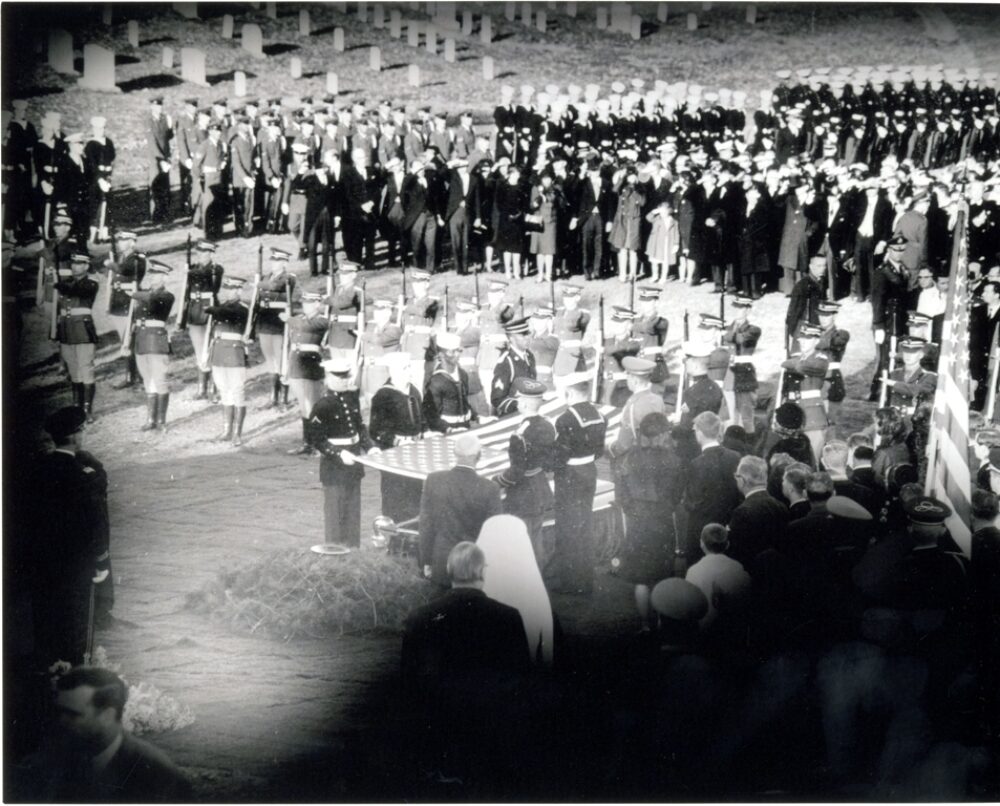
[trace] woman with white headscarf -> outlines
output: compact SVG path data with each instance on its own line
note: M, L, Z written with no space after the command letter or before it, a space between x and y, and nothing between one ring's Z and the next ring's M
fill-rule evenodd
M488 518L482 526L477 543L484 553L486 560L483 590L490 598L517 609L521 615L528 641L530 655L537 665L551 667L553 661L554 639L554 621L550 601L539 570L527 528L521 519L511 515L499 515Z

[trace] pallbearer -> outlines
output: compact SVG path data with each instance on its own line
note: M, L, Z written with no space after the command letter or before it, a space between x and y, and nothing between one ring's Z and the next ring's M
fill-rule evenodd
M666 342L669 326L669 321L658 313L658 306L661 292L659 288L652 286L643 286L638 289L638 306L637 315L632 328L633 335L641 344L640 356L656 363L650 377L650 381L655 388L661 389L668 376L666 353Z
M478 421L478 416L469 404L469 385L468 374L458 365L461 354L461 343L459 337L452 333L441 333L437 340L438 352L435 368L427 384L423 403L425 420L427 429L445 433L465 430Z
M363 337L362 362L360 369L359 388L363 397L371 400L389 378L389 370L385 360L392 354L398 354L402 332L401 328L392 321L393 304L391 300L383 299L375 299L372 305L372 321L366 323ZM405 353L407 362L410 357Z
M210 364L212 368L212 379L219 393L223 410L224 430L216 437L216 441L231 441L235 448L242 444L241 435L246 413L245 393L247 346L243 338L250 309L240 299L240 291L246 283L242 278L227 276L222 281L219 304L207 307L206 312L212 317L213 325L210 335Z
M651 413L664 413L665 405L661 394L652 389L652 377L657 365L654 361L638 356L630 356L623 359L623 367L627 375L627 384L631 393L622 410L621 425L617 439L608 449L613 459L618 459L638 444L639 427L645 416Z
M478 323L479 313L478 304L474 301L458 300L455 304L455 314L454 331L460 340L461 350L459 364L467 373L469 380L469 398L470 404L479 416L489 416L489 403L481 383L478 371L478 363L482 340L482 334Z
M478 372L482 390L490 390L493 379L494 369L507 342L507 337L503 328L516 314L514 306L504 300L509 284L501 279L490 279L487 290L487 305L480 311L479 322L481 340L478 356Z
M357 264L347 261L341 262L335 276L337 285L331 298L324 300L330 311L328 345L331 357L342 357L352 359L355 354L359 329L359 318L362 308L362 294L355 284L358 268Z
M314 452L309 440L308 419L315 405L323 395L325 374L322 365L323 358L321 344L330 326L329 320L322 315L324 294L305 292L301 297L303 312L289 318L287 313L279 314L283 320L288 319L289 340L288 385L299 406L303 434L301 447L288 451L289 455L308 455Z
M752 297L738 296L731 300L735 318L728 326L722 338L722 343L731 347L733 354L729 371L725 378L723 388L730 414L730 423L743 428L748 435L755 433L754 410L758 382L753 356L762 333L761 328L749 322L749 313L753 303Z
M828 370L827 409L828 418L831 426L835 426L839 418L839 409L847 394L841 368L841 363L851 336L849 332L836 326L836 316L840 306L835 302L823 301L818 306L819 320L822 333L816 349L829 358Z
M580 308L582 288L576 284L564 283L562 287L562 306L555 314L553 320L553 333L559 340L560 347L555 358L553 372L557 378L585 369L585 350L581 359L581 349L591 317L590 311Z
M686 388L678 392L680 420L689 424L701 413L707 411L717 414L723 402L722 391L717 384L708 377L708 362L713 349L710 345L699 342L685 342L683 346L684 357L684 378Z
M623 406L629 395L627 384L627 374L621 362L628 356L637 356L642 348L639 340L633 337L632 330L635 313L630 307L615 305L606 324L604 344L604 377L602 403L618 407Z
M94 363L97 337L92 308L100 285L88 275L91 261L86 253L71 256L70 269L65 270L72 276L58 278L54 286L58 293L59 312L57 326L57 338L60 344L60 354L68 372L73 391L73 405L85 410L88 423L93 421L93 402L96 389Z
M549 306L541 306L532 313L530 318L531 336L528 347L536 362L536 378L545 385L546 389L550 392L555 391L553 369L559 349L559 340L553 333L554 310Z
M823 389L829 370L829 359L824 353L818 352L817 347L822 331L819 326L805 323L800 326L797 336L802 351L799 357L785 361L782 365L787 372L799 381L799 390L797 402L804 414L803 430L810 442L815 457L821 457L829 422L824 400Z
M271 378L270 401L264 408L278 407L283 391L286 404L288 387L283 385L281 374L283 367L283 352L286 348L284 338L285 324L280 315L290 310L297 278L286 269L291 254L284 250L271 247L269 274L260 283L256 320L256 331L264 358L265 370Z
M108 315L123 341L127 337L125 331L128 324L128 314L131 302L131 295L140 289L146 270L147 259L145 255L136 251L136 233L129 231L120 231L115 234L115 249L112 256L104 262L109 269L109 279L110 289L108 307ZM115 386L116 389L128 388L136 382L138 376L134 353L128 356L126 364L126 374L123 383Z
M409 354L411 358L411 382L420 387L424 387L435 353L432 337L439 313L439 301L429 295L430 273L420 269L410 269L410 282L413 294L412 298L406 302L401 312L400 321L403 332L400 350Z
M206 399L208 395L208 384L211 374L206 343L208 319L207 308L216 304L225 270L213 260L217 245L203 239L197 243L193 256L195 260L188 272L186 309L186 324L194 353L199 375L198 393L195 399Z
M535 380L536 374L536 364L535 357L528 348L531 337L527 319L517 318L509 321L504 327L508 342L507 350L503 353L495 368L491 389L491 404L497 416L505 416L517 412L517 399L512 393L512 384L517 377L528 377Z
M144 385L147 401L147 421L140 429L146 431L165 426L169 397L169 389L166 378L170 348L166 323L176 298L165 288L166 276L172 272L172 266L151 258L147 263L148 290L133 292L132 297L135 302L133 317L135 330L134 349L137 368Z

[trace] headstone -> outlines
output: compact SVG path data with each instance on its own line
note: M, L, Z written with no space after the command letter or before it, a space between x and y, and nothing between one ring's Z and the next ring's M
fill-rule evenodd
M597 8L595 13L596 15L596 26L598 30L608 30L608 12L607 8L602 6Z
M222 38L227 39L232 39L234 34L234 17L228 14L223 16L222 21Z
M80 88L99 91L116 91L115 74L115 55L113 51L95 44L86 44L84 48L84 74L77 84Z
M465 9L462 13L462 18L461 31L464 36L469 36L472 34L474 23L474 16L471 10Z
M689 12L687 15L687 31L695 31L698 27L698 23L697 14L693 12Z
M577 18L577 2L566 2L566 15L572 18Z
M661 23L666 23L668 20L668 4L664 2L657 4L657 20Z
M198 11L196 2L174 2L172 5L173 10L186 19L199 19Z
M301 9L299 12L298 22L299 26L299 36L311 36L311 19L309 9Z
M106 26L112 25L113 21L113 8L111 3L104 3L102 6L102 24Z
M402 34L402 19L401 12L397 9L392 9L390 12L389 25L390 35L392 38L399 39Z
M433 55L437 55L437 30L434 25L428 24L426 30L426 49L429 54Z
M481 19L480 30L480 40L483 45L490 45L492 42L492 21L490 15L483 15Z
M302 77L302 62L300 57L291 57L290 62L290 75L292 79L298 79Z
M207 86L206 75L206 64L205 53L197 48L189 47L183 47L180 52L181 60L181 78L185 81L203 86Z
M73 38L70 33L62 29L50 29L48 33L48 64L56 72L62 74L75 74L73 42Z
M134 48L139 47L139 26L138 21L131 20L127 22L127 38L130 46Z
M341 0L333 4L335 10L340 13L345 14L347 13L347 3Z
M539 10L536 15L536 25L538 32L547 33L547 12L544 10Z
M407 23L407 42L410 47L419 47L420 43L420 25L418 21L414 20L409 20Z
M444 57L446 62L451 63L455 63L456 59L456 50L455 41L449 38L444 41Z
M746 8L746 22L751 25L754 25L756 23L757 15L757 6L753 3L749 3Z
M247 23L242 26L241 31L241 48L256 58L263 58L263 41L262 32L259 25L251 23Z
M629 33L631 29L631 24L632 12L630 3L615 2L611 4L610 30L613 32Z
M418 65L410 64L408 70L408 82L411 87L420 87L420 69Z
M530 27L532 22L532 6L531 2L522 2L521 7L521 20L522 24Z
M338 27L333 30L333 49L337 52L344 52L345 50L344 32L343 28Z
M505 2L504 6L504 10L505 18L509 21L514 22L516 19L516 3L512 2Z
M375 29L384 29L385 25L385 10L384 5L380 3L376 3L373 8L373 25Z
M339 91L339 80L337 72L328 71L326 75L326 93L332 95L337 95Z
M642 17L636 13L632 18L631 27L631 38L635 41L641 40L642 32Z
M369 53L369 65L371 70L377 72L381 72L382 61L380 48L376 46L371 46Z
M276 20L278 18L277 7L277 3L270 0L265 3L265 14L268 18Z
M234 93L236 97L244 97L247 93L247 78L245 72L241 71L236 71L234 74Z
M483 76L484 80L490 81L494 79L495 75L494 61L492 57L487 56L483 58L482 66L483 70Z
M360 0L357 4L357 18L363 22L367 21L367 4L364 0Z
M163 67L167 69L172 69L174 65L174 51L172 47L168 46L163 46L161 61Z

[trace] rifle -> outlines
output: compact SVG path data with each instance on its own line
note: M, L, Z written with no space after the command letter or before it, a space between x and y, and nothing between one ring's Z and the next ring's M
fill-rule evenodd
M290 321L292 313L292 298L291 293L290 278L286 275L285 286L285 296L287 301L286 314L283 331L282 351L280 371L280 377L282 385L287 385L289 365L290 361Z
M604 298L602 294L599 299L598 314L598 325L599 323L597 354L595 360L595 368L592 384L591 394L592 402L597 403L599 400L599 395L601 391L601 385L603 369L604 347Z
M135 325L134 318L136 304L134 296L131 297L126 320L126 325L119 353L119 357L127 357L132 355L132 343L134 336L134 329Z
M481 306L479 287L478 277L479 271L479 265L480 264L476 263L474 270L475 297L477 306Z
M897 301L893 300L890 304L891 308L889 319L889 325L891 329L889 336L889 348L888 369L883 371L879 400L879 408L885 407L889 402L889 377L895 368L897 345L897 340L896 331L898 307Z
M524 312L524 299L522 294L519 298L519 305L521 319L525 316Z
M683 317L683 338L685 342L690 340L689 312L685 309Z
M555 292L554 273L550 272L549 284L550 288L550 301L551 307L554 313L556 310L556 297Z
M325 308L325 316L328 322L328 326L321 342L321 349L328 346L329 340L333 325L333 296L335 292L335 282L334 280L335 272L331 271L327 276L326 285L327 302Z
M686 363L683 355L678 381L675 410L673 417L674 422L679 423L683 415L682 409L683 405L683 401L686 383Z
M87 626L83 661L84 665L90 665L92 657L94 640L95 602L95 585L93 581L89 582Z
M200 348L200 359L199 364L202 366L208 365L210 357L210 350L212 338L212 333L214 322L213 316L209 315L206 323L204 341ZM248 319L247 329L249 329L250 323L252 319L252 312ZM243 338L247 338L246 333Z
M110 245L109 254L114 268L109 269L108 274L108 280L105 290L105 310L110 313L112 289L117 272L118 258L116 247L116 229L113 224L110 229Z
M38 272L36 280L35 301L36 307L41 307L44 302L44 283L45 261L45 256L40 254L38 264Z
M185 329L187 325L189 284L191 267L191 238L190 233L187 235L186 248L186 269L183 281L182 290L179 298L181 306L178 318L178 329Z
M52 305L50 321L50 328L49 339L56 340L58 335L57 331L59 312L59 292L57 286L59 279L58 273L59 271L59 264L58 257L56 257L56 268L55 266L56 277L53 286Z
M726 293L725 288L725 283L723 286L720 296L720 305L719 314L723 327L725 326L725 297Z
M43 237L43 241L49 238L50 222L51 216L52 198L55 188L54 176L55 172L55 162L57 139L53 133L53 142L51 150L50 163L50 176L48 180L53 187L53 191L46 198L44 208Z
M360 371L364 341L365 319L366 295L365 281L362 281L360 292L360 305L357 322L355 350L355 363L357 371ZM446 301L447 299L447 288L446 290Z
M402 323L403 311L406 300L406 271L404 267L402 270L402 283L401 292L399 296L396 325L401 327Z
M446 283L444 291L443 329L446 333L448 329L449 311L449 288Z
M636 277L637 271L633 271L631 274L630 283L629 309L635 311L635 293Z

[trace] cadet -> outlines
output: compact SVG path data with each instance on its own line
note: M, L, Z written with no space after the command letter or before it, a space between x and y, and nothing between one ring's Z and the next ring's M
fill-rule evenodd
M551 462L550 456L556 437L555 427L548 419L538 413L544 399L547 387L539 381L523 376L513 381L512 390L518 401L517 409L522 422L510 438L508 450L510 465L496 480L505 491L503 511L523 519L530 536L539 568L543 574L551 552L542 544L543 518L551 505L552 493L545 474Z
M336 275L337 286L331 298L323 300L330 310L329 331L327 342L331 357L343 357L353 359L356 350L359 333L363 332L362 310L363 306L362 292L355 285L358 268L357 264L345 260L339 266Z
M92 308L100 286L95 280L87 276L90 269L90 260L87 254L76 254L71 257L71 278L58 278L54 287L59 293L59 314L57 324L57 338L60 344L60 355L67 369L72 386L74 405L85 411L87 423L93 421L93 402L96 388L94 366L97 337Z
M802 429L809 441L814 455L817 459L822 456L822 449L826 439L826 433L829 423L822 390L828 374L829 358L816 350L822 331L819 326L803 323L797 333L802 352L800 356L783 362L782 367L798 377L799 387L797 401L804 414Z
M392 300L376 299L372 306L372 322L366 322L362 342L359 388L363 396L371 399L389 378L389 373L385 360L391 355L399 353L399 348L402 332L401 328L391 321L393 305Z
M104 262L109 268L110 293L107 312L115 328L124 342L128 314L131 303L131 295L140 289L146 270L146 255L135 251L136 234L129 231L118 231L115 236L116 242L115 261L111 256ZM130 354L126 363L126 374L124 382L113 387L117 389L128 388L136 382L138 374L136 367L134 354Z
M298 404L302 425L302 443L300 447L288 451L289 455L308 455L314 452L309 440L308 419L315 405L323 395L325 374L323 370L321 344L331 324L322 314L322 305L324 298L322 294L305 292L301 297L303 312L290 318L287 312L279 313L280 318L288 323L289 340L288 385Z
M528 348L530 333L527 318L517 318L509 321L504 327L508 342L507 348L495 367L491 389L490 402L497 416L511 415L517 411L517 400L511 393L513 381L519 377L536 378L536 370L535 357Z
M487 306L481 310L479 319L480 335L480 348L478 354L478 373L483 390L491 387L495 367L507 342L504 326L515 317L515 308L503 299L509 284L501 279L491 279L487 291Z
M208 345L207 334L208 316L206 308L216 304L224 272L223 268L214 262L213 257L217 245L203 240L198 242L195 248L196 262L188 268L187 291L187 299L181 303L186 305L185 320L195 356L195 360L199 375L199 389L195 399L206 399L208 395L208 383L211 376L211 371L208 361Z
M280 314L290 310L297 278L286 269L290 254L286 250L271 247L270 270L267 278L261 279L259 286L255 328L264 358L265 370L271 377L271 393L269 402L264 408L273 408L278 406L284 392L284 402L287 403L288 388L283 383L282 374L285 348L284 337L285 326Z
M245 392L247 346L243 336L250 313L248 306L239 299L240 290L246 284L244 279L226 276L221 283L219 304L207 307L205 312L213 318L210 340L210 360L213 381L219 393L223 409L224 430L216 437L216 441L231 441L235 448L242 444L241 434L246 413Z
M829 357L828 371L827 412L830 425L836 425L839 418L839 410L846 395L846 390L841 365L851 335L848 331L838 328L836 324L836 316L840 306L835 302L823 302L818 305L819 325L822 331L816 350Z
M532 313L530 319L530 325L532 334L528 346L529 352L535 356L536 366L536 378L545 384L547 391L555 391L553 369L559 346L559 340L552 332L554 312L550 306L541 306Z
M924 368L923 361L926 341L907 336L899 341L899 352L903 365L889 374L890 397L889 404L899 408L904 414L912 416L922 402L933 402L937 386L937 374Z
M753 301L750 297L738 296L731 300L735 317L722 337L722 343L732 346L734 353L723 387L724 394L732 394L732 404L730 408L730 419L732 424L742 427L749 436L755 433L754 408L758 383L755 365L752 358L762 333L761 328L750 323L748 318Z
M444 433L450 433L468 428L479 419L469 402L469 385L468 374L458 364L461 353L461 343L457 334L443 333L438 336L438 349L437 364L427 384L423 400L425 424L428 429Z
M169 390L166 377L170 345L166 325L175 297L165 289L165 278L173 270L169 265L157 260L150 259L147 263L147 274L150 284L149 290L133 292L132 299L136 302L133 317L135 335L133 348L138 371L143 381L147 399L147 420L140 430L146 431L165 426L169 397Z
M700 413L708 411L717 414L723 402L722 391L717 384L708 377L708 362L713 349L710 345L691 342L686 342L682 347L685 358L684 371L686 388L678 394L680 416L675 412L674 418L689 425Z
M589 400L591 373L580 372L565 377L564 393L568 408L555 421L556 438L552 451L552 467L554 471L554 492L555 540L553 564L558 570L559 585L556 592L590 594L593 588L594 542L592 511L597 479L596 461L604 453L607 420Z
M310 444L321 453L320 480L324 489L324 509L325 543L360 548L360 490L365 468L356 462L356 456L365 452L379 452L371 440L361 416L358 391L348 388L354 367L351 361L343 358L335 358L322 362L326 375L327 391L314 407L308 419Z
M799 351L795 343L795 337L802 323L818 324L818 305L824 300L823 279L827 272L826 256L821 255L810 258L808 273L797 282L792 290L785 321L786 353L789 357Z
M609 453L614 460L619 459L636 445L640 425L645 416L653 412L664 413L665 405L662 396L652 390L652 376L657 366L656 362L643 357L629 356L623 359L622 363L627 376L627 386L631 393L622 410L619 434L615 441L609 448Z
M623 406L628 397L626 374L621 363L626 356L637 356L641 349L641 342L632 336L632 325L636 313L626 306L613 306L613 311L606 329L603 347L604 355L604 369L602 401L615 407Z

